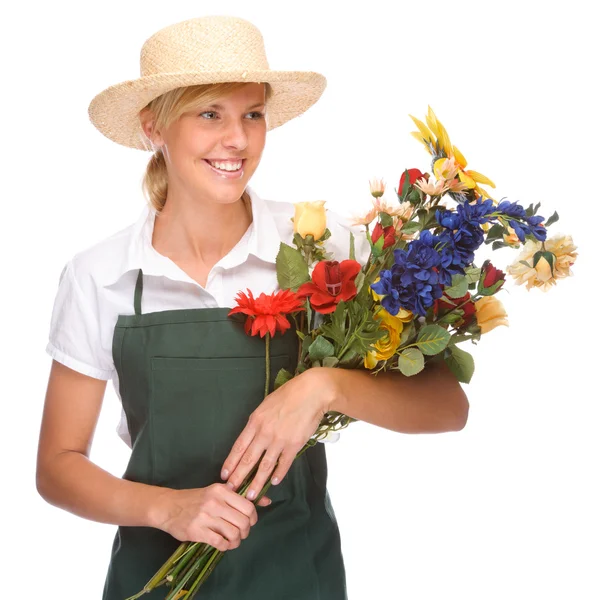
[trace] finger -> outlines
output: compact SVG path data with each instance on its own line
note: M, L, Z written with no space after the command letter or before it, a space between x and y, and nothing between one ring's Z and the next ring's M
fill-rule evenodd
M277 464L277 462L285 446L282 442L278 445L271 445L267 450L259 465L257 472L253 479L249 488L246 494L246 498L253 501L258 495L266 483L269 477L274 470Z
M228 484L231 483L233 486L232 490L237 490L255 465L257 465L264 451L269 445L269 441L264 438L254 438L253 442L249 446L242 456L237 466L229 477Z
M266 496L263 496L257 503L257 505L262 506L267 506L271 504L272 502L272 500Z
M221 519L230 524L238 530L242 539L244 539L249 535L250 529L256 522L253 517L251 517L227 504L221 504L214 513L214 516Z
M255 437L256 429L254 425L250 422L249 422L235 442L229 454L223 464L221 475L222 479L227 480L229 476L233 473L239 463L241 458Z
M209 524L209 529L223 537L227 545L227 549L231 549L237 542L239 537L239 530L229 522L219 517L210 517Z
M271 477L271 481L272 485L276 485L280 483L288 472L292 464L296 457L297 452L293 449L285 448L280 457L279 458L279 463L277 467L273 473Z

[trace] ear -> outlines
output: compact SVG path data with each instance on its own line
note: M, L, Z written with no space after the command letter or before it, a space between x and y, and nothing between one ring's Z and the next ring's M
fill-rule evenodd
M164 145L164 141L159 131L155 130L155 121L154 116L148 108L143 108L139 114L140 124L143 131L146 136L156 148L160 147Z

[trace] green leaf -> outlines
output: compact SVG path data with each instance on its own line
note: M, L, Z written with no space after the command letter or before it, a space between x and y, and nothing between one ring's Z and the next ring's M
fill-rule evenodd
M494 295L504 282L504 280L500 280L491 286L487 288L480 287L478 290L478 294L482 295L483 296L490 296Z
M387 213L383 212L379 212L379 217L381 224L383 228L393 225L393 220L391 216Z
M464 297L468 290L468 280L466 276L459 274L454 274L452 277L452 286L444 288L444 293L448 295L451 298L459 298Z
M405 223L404 224L401 230L401 233L409 235L421 230L421 224L417 221L409 221Z
M406 199L407 194L408 194L411 187L410 182L410 176L408 172L408 169L405 169L404 174L405 177L403 187L400 193L402 197L402 199Z
M276 260L277 278L279 286L282 290L288 288L295 292L304 283L310 280L308 266L300 252L285 243L281 242L279 251Z
M464 311L462 315L457 312L452 312L445 315L437 321L438 325L440 323L447 323L451 324L461 320L464 315ZM458 309L458 311L462 311L462 309Z
M364 283L365 279L365 273L361 270L357 275L354 281L355 284L357 289L357 295L359 294Z
M489 240L489 241L502 238L505 232L504 228L501 224L497 223L490 228L486 234L486 241Z
M412 320L408 323L405 323L402 330L400 338L400 346L407 344L410 340L416 333L416 328L414 320Z
M408 348L401 352L398 357L398 369L406 376L412 376L424 369L424 355L416 348Z
M494 241L492 245L492 250L496 250L503 247L507 247L509 245L503 241Z
M465 275L469 284L478 282L480 278L481 272L480 268L470 266L465 269Z
M350 242L349 259L352 260L356 260L355 257L355 245L354 236L352 232L350 232Z
M474 360L472 355L454 345L449 347L451 352L450 356L444 360L459 381L465 383L469 383L474 372Z
M323 367L327 367L332 368L337 366L339 362L338 358L334 356L328 356L323 359L322 364L323 362Z
M315 360L320 360L326 357L333 356L334 352L334 347L332 343L324 337L319 334L310 346L308 350L310 359L314 361Z
M520 260L519 262L530 268L533 268L528 262L524 260Z
M287 370L283 368L278 371L274 384L274 390L281 386L295 376Z
M439 325L432 324L424 326L419 332L416 343L423 354L430 355L434 355L444 350L450 340L451 334Z
M553 224L554 223L559 220L559 217L557 212L555 211L552 216L548 218L548 219L544 224L544 225L546 228Z
M319 241L324 241L330 238L331 236L331 231L327 228L326 228L323 234L319 239Z

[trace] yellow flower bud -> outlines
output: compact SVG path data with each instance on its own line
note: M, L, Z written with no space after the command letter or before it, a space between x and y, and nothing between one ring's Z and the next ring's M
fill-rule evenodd
M476 314L477 323L481 329L482 334L486 333L498 326L502 325L509 326L507 315L501 302L493 296L485 296L474 302Z
M536 276L539 281L545 282L549 280L553 277L551 267L546 258L542 256L538 261L535 268L537 274Z
M413 316L411 312L401 308L398 315L392 315L381 305L374 316L380 321L380 328L386 332L386 335L378 340L374 345L372 350L365 356L364 363L365 368L369 369L373 369L380 360L386 360L392 357L400 344L400 336L404 327L404 323L409 322Z
M504 241L511 246L518 246L520 245L520 241L514 229L509 225L508 224L507 228L509 232L509 235L505 234L503 234Z
M326 221L326 216L325 201L315 201L313 202L298 202L294 204L295 208L294 225L294 233L299 233L303 239L308 235L312 235L315 240L320 239L325 232L327 226Z

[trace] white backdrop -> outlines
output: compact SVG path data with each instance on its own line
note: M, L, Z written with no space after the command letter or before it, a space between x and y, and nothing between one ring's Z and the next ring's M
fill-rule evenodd
M44 351L60 270L73 254L134 222L143 204L140 182L149 155L110 143L86 119L90 98L109 85L138 76L140 46L155 30L180 20L210 14L231 14L249 19L263 31L271 69L318 70L329 79L323 98L301 117L269 133L262 161L250 184L265 198L293 201L325 199L340 212L353 212L369 205L368 178L378 175L386 179L391 200L403 168L429 169L429 155L409 133L415 129L408 113L423 120L430 104L472 167L496 182L495 197L541 204L540 214L548 217L557 209L561 219L549 231L572 234L580 254L571 277L547 294L508 283L499 297L508 311L511 324L484 335L478 346L463 346L475 355L476 372L466 389L471 405L468 425L460 432L431 435L400 434L364 423L353 424L335 445L328 445L329 489L340 527L347 571L349 599L460 600L553 598L600 599L600 535L598 473L600 411L594 370L598 366L595 314L598 285L592 231L598 199L598 37L589 2L376 2L228 3L107 1L100 3L26 2L3 9L1 45L4 67L2 168L5 226L1 241L4 273L1 298L3 319L2 380L3 539L11 558L4 560L3 597L51 595L66 600L100 598L115 527L86 520L47 504L35 490L35 463L40 422L51 359ZM109 472L122 476L130 451L114 432L119 416L118 400L109 383L90 458ZM496 267L505 268L517 252L505 249L492 253Z

